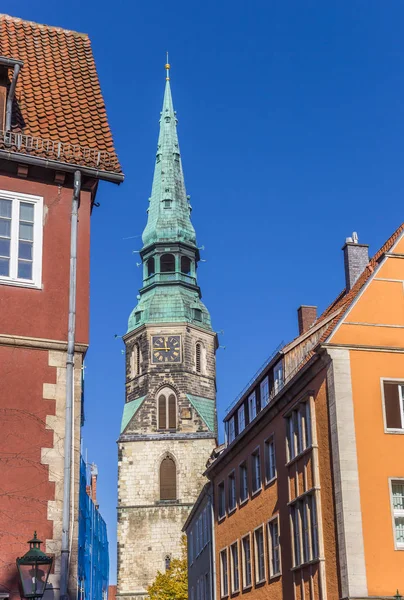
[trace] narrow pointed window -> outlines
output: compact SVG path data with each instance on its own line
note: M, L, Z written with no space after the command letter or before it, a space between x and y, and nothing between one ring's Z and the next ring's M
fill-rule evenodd
M140 352L140 348L138 343L135 343L132 350L131 359L130 369L132 378L138 376L140 373L140 365L141 361Z
M196 364L196 371L199 373L201 373L201 369L202 367L201 363L202 357L201 358L202 350L201 343L198 342L196 345L196 354L195 358Z
M158 416L159 426L158 424L159 429L166 429L167 427L167 418L166 403L166 399L165 395L161 394L159 398L158 403Z
M185 274L189 275L191 271L191 262L190 258L186 257L187 256L182 256L181 259L181 271L184 275Z
M149 277L155 274L155 261L154 257L152 257L148 259L147 264L147 269L148 277Z
M175 272L175 259L174 255L170 254L163 254L160 259L160 269L161 273L170 272Z
M162 461L160 467L160 500L176 500L177 493L176 488L176 466L174 461L171 456L166 456Z
M175 394L171 394L168 399L168 405L169 429L176 429L176 399L174 395Z

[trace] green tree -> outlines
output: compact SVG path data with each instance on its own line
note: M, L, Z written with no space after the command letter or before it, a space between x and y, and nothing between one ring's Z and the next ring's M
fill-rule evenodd
M164 573L158 572L155 580L148 588L148 600L188 600L188 584L187 561L187 545L186 536L184 535L181 541L181 558L173 558L168 569Z

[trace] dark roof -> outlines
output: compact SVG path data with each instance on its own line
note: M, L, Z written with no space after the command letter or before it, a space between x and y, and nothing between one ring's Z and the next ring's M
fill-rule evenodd
M24 63L17 80L11 127L12 134L21 134L38 138L51 144L35 142L30 145L24 137L20 138L20 147L17 147L17 137L13 136L11 150L52 159L67 163L95 167L109 172L122 173L115 150L88 35L27 21L6 15L0 15L0 56L22 60ZM12 69L8 69L11 82ZM3 140L1 148L6 148Z

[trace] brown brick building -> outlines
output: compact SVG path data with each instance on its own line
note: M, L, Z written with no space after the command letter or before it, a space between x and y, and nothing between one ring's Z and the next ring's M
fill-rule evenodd
M318 319L313 307L301 306L298 312L299 336L274 354L252 380L225 416L226 448L215 455L206 471L214 490L214 534L217 599L240 596L289 600L391 599L398 588L404 590L404 466L401 459L404 449L404 295L404 226L400 226L370 261L366 246L358 244L356 234L344 246L346 288Z

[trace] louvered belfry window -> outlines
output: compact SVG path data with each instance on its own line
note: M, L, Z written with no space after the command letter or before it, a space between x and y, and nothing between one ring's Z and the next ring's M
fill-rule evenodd
M177 500L176 481L176 468L174 460L171 456L166 456L162 461L160 467L160 500Z
M163 430L175 430L177 427L177 406L176 397L172 390L168 389L163 389L158 397L158 429Z
M196 370L199 374L201 371L201 344L198 342L196 345Z

